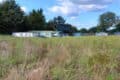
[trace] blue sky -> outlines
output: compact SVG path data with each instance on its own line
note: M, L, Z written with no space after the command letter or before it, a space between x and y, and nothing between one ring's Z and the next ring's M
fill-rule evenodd
M74 25L78 27L76 28L89 28L94 26L98 24L98 21L99 15L105 12L110 11L115 12L119 17L120 15L120 1L118 0L16 0L17 2L26 13L30 12L31 11L33 10L31 9L38 9L42 8L44 10L44 14L46 17L47 22L48 20L53 19L53 17L60 15L64 17L67 23L73 24ZM0 0L0 2L4 1L5 0Z

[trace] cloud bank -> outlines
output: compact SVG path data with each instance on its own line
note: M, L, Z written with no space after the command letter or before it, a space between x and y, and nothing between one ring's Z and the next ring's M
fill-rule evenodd
M110 4L114 1L112 0L57 0L57 5L52 6L49 10L55 13L62 14L63 15L70 16L75 17L73 16L78 16L80 12L85 11L100 11L106 9L108 6Z
M0 4L1 3L6 0L0 0Z

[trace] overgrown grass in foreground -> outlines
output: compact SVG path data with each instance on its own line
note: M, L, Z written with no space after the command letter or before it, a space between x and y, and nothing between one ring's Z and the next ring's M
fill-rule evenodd
M0 39L0 80L120 80L120 37L115 36L103 37L83 37L75 38L70 37L62 38L17 38L6 36L1 36Z

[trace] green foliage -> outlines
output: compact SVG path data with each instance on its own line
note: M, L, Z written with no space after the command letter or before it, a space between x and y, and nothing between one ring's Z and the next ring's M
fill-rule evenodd
M71 28L70 35L73 32L77 31L77 28L73 27L71 24L67 24L65 23L65 19L61 16L58 16L56 17L52 20L47 23L46 22L45 15L44 17L43 11L42 9L34 10L27 15L22 11L20 7L16 2L15 0L5 0L4 2L0 4L0 33L3 34L12 34L14 32L22 32L32 30L56 30L56 26L58 26L60 24L67 25L67 26Z
M51 70L53 76L53 80L61 80L62 78L63 76L64 78L64 69L58 68L60 67L56 67L52 69Z
M62 16L58 16L53 19L53 20L56 25L59 24L65 24L65 20Z
M72 33L77 32L78 31L76 27L70 24L67 23L65 23L65 19L62 16L57 16L57 17L55 17L53 20L48 21L47 25L46 30L59 30L57 29L58 27L62 27L61 29L63 30L61 32L63 32L63 33L68 33L69 35L72 35ZM64 28L63 27L64 27Z
M102 31L107 31L108 28L113 25L116 21L116 14L112 12L104 12L106 13L101 14L99 18L99 29Z
M22 32L32 30L56 30L56 26L58 26L62 24L63 25L70 28L70 31L62 31L66 33L66 32L70 34L71 36L73 32L77 32L78 31L76 27L70 24L67 24L65 19L63 18L65 17L60 16L54 17L53 20L51 20L47 22L46 21L44 13L43 15L43 11L42 9L34 10L27 15L22 11L19 5L20 4L17 4L15 0L6 0L2 3L0 3L0 34L10 34L14 32ZM79 32L84 33L91 33L102 32L100 31L104 32L107 32L111 34L114 34L112 33L120 31L120 24L116 22L119 22L119 18L117 17L115 13L111 12L106 12L102 14L99 17L99 22L97 26L95 27L93 27L88 30L84 28L79 31ZM114 29L110 31L106 30L109 28L113 25L114 23L116 28L117 29Z
M115 75L113 74L109 74L106 78L106 80L115 80Z
M98 25L97 27L93 27L88 30L89 33L94 33L98 32Z
M84 28L83 28L79 30L79 32L84 33L88 33L88 30Z
M38 11L34 10L28 15L28 22L30 27L28 28L31 30L44 30L46 25L45 16L43 14L43 10L42 9L38 10L36 10Z
M116 31L118 31L119 33L120 29L120 24L119 22L116 26Z
M69 27L70 27L70 31L67 32L70 32L71 34L78 31L76 27L70 24L64 24Z
M108 64L110 60L110 57L108 55L104 54L103 54L97 53L99 54L93 55L90 59L89 57L89 62L90 66L94 66L96 64L103 66L102 65L104 66Z
M56 25L53 20L51 20L47 22L47 26L46 29L49 30L56 30Z
M95 80L93 79L100 80L119 80L120 70L120 42L119 44L120 38L115 36L101 37L97 37L93 36L89 37L72 38L74 37L56 38L45 38L47 39L39 38L15 38L8 36L0 36L0 78L4 77L8 77L6 76L11 74L9 72L12 68L16 68L20 72L22 78L25 75L27 75L28 71L36 70L37 68L40 69L42 68L43 72L48 72L43 74L44 75L48 75L48 79L50 76L50 79L55 80L82 80L80 79L87 80ZM7 46L3 46L3 42L2 44L1 41L5 41L4 44L8 44ZM6 54L2 58L3 53ZM46 70L46 66L47 68L48 66L47 71ZM44 61L48 61L47 63ZM6 53L3 52L7 51L6 52Z
M24 26L22 25L24 21L24 13L21 9L19 5L14 1L16 0L8 0L0 4L0 32L9 34L13 32L18 31L22 29L23 29Z

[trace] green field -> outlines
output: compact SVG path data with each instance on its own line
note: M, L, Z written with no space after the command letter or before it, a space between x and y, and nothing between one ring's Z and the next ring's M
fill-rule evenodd
M52 38L16 38L8 36L1 36L0 39L0 80L120 80L120 38L119 36L99 37L93 37L95 36L87 37L78 37Z

